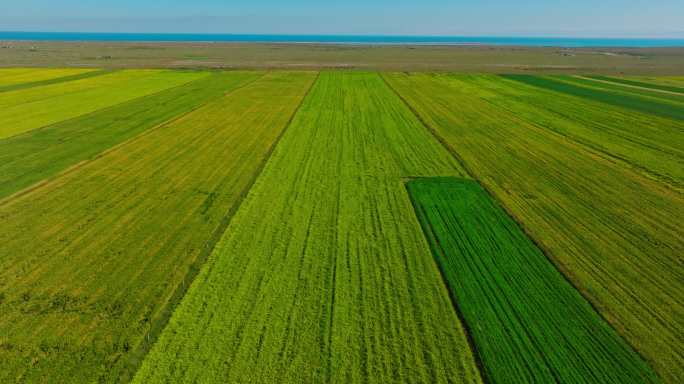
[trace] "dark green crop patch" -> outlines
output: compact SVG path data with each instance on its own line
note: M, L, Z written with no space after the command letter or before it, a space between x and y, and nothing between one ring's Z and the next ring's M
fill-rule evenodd
M657 377L645 362L631 349L551 263L510 217L489 196L476 181L451 178L414 179L406 184L418 217L440 269L473 340L487 378L494 383L514 382L525 383L658 383Z

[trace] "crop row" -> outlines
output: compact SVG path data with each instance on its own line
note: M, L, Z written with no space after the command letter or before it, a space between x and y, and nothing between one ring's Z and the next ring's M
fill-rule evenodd
M169 89L79 117L27 132L23 134L0 140L0 200L37 183L51 178L68 168L97 156L102 152L168 120L188 112L240 85L255 78L256 74L248 75L222 74L218 73Z
M684 199L681 194L632 170L623 164L605 158L574 142L520 118L517 114L495 106L482 97L483 90L452 77L446 82L439 76L400 74L387 74L387 80L461 160L472 175L480 181L543 248L555 264L580 290L629 343L643 355L662 377L673 383L684 376L684 346L681 342L684 326L678 319L684 318L684 270L680 258L684 251ZM528 104L529 109L539 108L534 104Z
M314 77L307 73L273 73L208 104L181 118L139 137L72 172L64 174L30 193L9 200L0 206L0 325L0 382L112 382L124 379L135 367L149 342L154 340L155 332L165 324L169 312L224 229L230 216L250 186ZM229 77L255 80L256 74L231 73L213 79L224 84L227 92L235 88L236 81Z
M174 313L168 325L138 371L135 383L179 382L346 383L417 383L480 382L479 375L463 332L402 183L402 178L413 176L459 175L461 169L450 154L431 136L377 74L345 72L322 73L202 271Z
M8 92L0 93L0 139L6 138L62 121L80 116L108 107L180 85L207 75L206 73L192 72L140 70L128 70L74 81Z
M684 121L684 103L644 96L625 90L621 90L602 88L599 82L568 76L547 77L530 75L505 75L506 78L538 87L585 98L589 100L625 108L654 115Z
M496 205L477 182L450 178L412 180L406 184L418 216L435 257L471 335L483 365L485 375L490 383L653 383L659 381L652 370L599 315L579 293L558 271L506 213Z
M496 107L509 112L531 124L550 130L616 159L621 160L648 175L680 188L684 188L684 147L678 144L684 141L684 122L650 115L623 108L598 103L582 98L528 85L494 76L474 76L446 75L440 77L443 82L453 82L454 86L468 89L475 95Z

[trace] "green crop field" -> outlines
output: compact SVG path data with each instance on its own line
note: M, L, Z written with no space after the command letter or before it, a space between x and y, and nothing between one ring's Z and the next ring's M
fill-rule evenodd
M72 82L66 82L47 86L0 93L0 139L16 135L51 124L73 118L140 97L148 95L174 86L178 86L206 75L198 72L185 72L142 70L122 71Z
M684 377L684 116L683 77L574 75L475 75L419 72L176 70L164 69L0 69L0 383L497 383L558 382L591 383L681 382Z
M404 189L401 178L412 176L460 175L458 165L382 81L377 74L323 72L219 244L138 373L137 383L176 382L259 382L263 383L374 382L480 382L465 338Z
M488 91L469 81L468 77L394 74L385 76L389 82L463 163L473 176L499 200L506 209L547 252L560 270L568 277L634 348L642 354L666 380L677 382L684 374L684 345L681 341L684 327L680 320L684 315L684 268L681 262L684 249L684 196L658 181L648 178L576 141L561 136L519 113L501 108L487 100ZM545 108L529 103L527 109ZM510 80L500 79L503 85Z
M78 69L74 68L62 69L45 69L23 68L12 68L8 69L0 69L0 91L11 86L16 86L27 83L37 83L62 78L75 76L98 71L94 69Z
M62 171L101 154L102 152L170 119L187 113L207 102L221 96L232 87L239 85L251 77L243 76L227 76L220 74L212 74L189 83L72 119L60 122L0 141L0 200L27 187L57 175Z
M484 365L486 376L491 382L540 383L640 383L657 382L655 375L641 359L599 315L579 293L558 271L503 210L497 206L477 182L449 178L439 179L420 179L409 182L407 187L435 257L473 338Z
M637 92L620 88L616 86L606 86L602 83L575 77L565 76L548 77L525 75L507 75L506 77L513 80L543 88L581 97L602 103L613 105L668 118L684 121L684 101L680 101L678 97L673 100L665 100L656 97L644 96L642 92Z
M636 87L657 90L681 94L684 96L684 81L678 81L672 80L668 81L667 77L662 80L658 78L654 79L637 79L617 77L601 76L591 76L591 78Z
M314 78L313 74L270 74L236 73L213 79L224 83L226 95L113 151L75 171L58 178L51 183L0 206L0 289L2 296L0 326L0 381L44 381L71 382L114 381L129 365L136 366L135 358L146 337L165 319L167 309L216 236L225 229L227 217L254 180L255 174ZM237 84L245 86L234 91Z

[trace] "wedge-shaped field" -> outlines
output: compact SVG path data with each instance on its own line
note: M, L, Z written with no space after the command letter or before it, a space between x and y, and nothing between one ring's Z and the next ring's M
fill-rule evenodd
M321 75L210 258L188 292L136 376L136 383L197 382L244 383L424 383L479 382L479 375L465 337L404 188L402 178L417 175L459 175L459 167L453 158L425 129L376 74L334 72Z
M5 139L0 141L0 200L43 180L51 178L70 167L97 156L104 151L168 120L180 116L197 108L203 104L246 82L254 79L254 74L240 74L224 72L201 78L185 85L179 86L66 121Z
M65 77L69 77L86 73L99 71L96 69L81 69L75 68L53 69L31 68L10 68L8 69L0 69L0 90L10 86L26 83L33 83Z
M520 82L542 88L585 98L593 101L625 108L671 119L684 120L684 102L678 102L674 100L664 100L660 98L645 96L626 89L624 91L604 86L597 81L585 80L576 77L564 76L505 75L505 77Z
M208 75L209 73L172 71L140 70L130 70L79 80L15 91L0 93L0 140L9 137L38 128L76 117L137 98L155 93Z
M508 215L490 197L476 181L451 178L413 179L407 186L417 214L435 257L473 339L489 383L616 383L653 383L658 381L653 371L620 337L560 273Z
M562 94L494 76L477 76L449 75L440 77L441 81L452 82L453 86L465 89L497 107L508 111L531 124L548 129L614 158L619 159L655 178L684 190L684 141L684 121L662 118L648 114L595 102L579 97Z
M629 78L606 76L592 76L590 77L598 80L607 81L634 87L651 89L665 91L680 94L684 97L684 81L678 83L673 81L669 82L668 83L667 78L658 79L654 81L643 80L638 78Z
M223 232L231 215L252 183L314 78L310 73L272 73L165 126L150 132L71 173L67 174L32 192L0 205L0 346L0 382L114 382L124 378L139 362L148 342L152 342L197 270ZM257 74L235 73L233 76L257 78ZM227 90L235 87L228 81Z
M684 253L684 198L680 193L634 171L626 165L604 157L583 146L520 118L517 114L491 104L466 82L448 81L428 75L389 74L385 77L426 123L462 161L465 166L543 248L555 264L634 348L644 356L662 378L676 384L684 375L684 322L684 268L681 257Z

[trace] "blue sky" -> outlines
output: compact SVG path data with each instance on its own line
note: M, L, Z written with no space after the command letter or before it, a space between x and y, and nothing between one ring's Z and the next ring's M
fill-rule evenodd
M571 1L547 0L348 0L329 2L322 0L251 0L245 1L213 0L5 0L0 8L0 30L39 31L138 32L293 34L372 34L417 35L489 35L633 37L684 37L684 0L575 0Z

